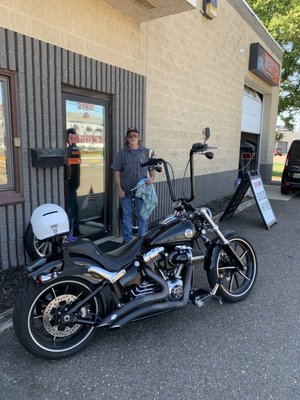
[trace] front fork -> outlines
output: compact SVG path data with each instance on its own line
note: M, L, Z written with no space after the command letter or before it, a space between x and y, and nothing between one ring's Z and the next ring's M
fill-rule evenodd
M221 247L228 256L235 261L237 268L241 271L245 270L245 266L238 255L232 248L228 239L223 235L218 226L213 220L210 214L208 213L206 208L200 208L200 214L206 221L209 224L221 243ZM222 298L217 295L218 290L222 282L222 278L218 278L216 283L210 292L202 289L197 290L193 294L193 303L199 307L202 307L208 300L213 299L219 301L220 304L222 304ZM192 258L192 261L198 261L204 258L204 256L197 256Z
M212 228L216 235L220 240L222 244L222 248L227 255L236 262L236 266L240 271L245 271L246 267L238 255L230 245L230 243L228 239L223 235L218 226L213 220L211 216L207 212L206 208L200 208L200 213L209 224Z

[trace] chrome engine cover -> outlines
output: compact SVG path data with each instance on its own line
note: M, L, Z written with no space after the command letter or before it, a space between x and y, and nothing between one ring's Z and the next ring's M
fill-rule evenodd
M181 299L183 295L183 281L180 279L172 279L167 281L169 288L169 299L173 301L177 301Z

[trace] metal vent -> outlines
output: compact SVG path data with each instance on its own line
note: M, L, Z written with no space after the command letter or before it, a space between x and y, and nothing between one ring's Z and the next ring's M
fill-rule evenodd
M148 0L132 0L133 3L135 3L141 7L147 10L158 8L157 5L156 5Z

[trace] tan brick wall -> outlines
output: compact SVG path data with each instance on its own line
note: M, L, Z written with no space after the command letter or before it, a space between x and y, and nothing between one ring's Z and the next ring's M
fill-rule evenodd
M157 154L170 160L175 166L175 177L182 176L191 143L200 141L202 128L210 125L213 134L210 144L221 146L221 150L216 152L215 159L211 161L201 158L197 159L196 174L202 174L236 169L238 164L243 88L245 82L265 95L265 111L263 123L263 137L261 151L261 162L265 164L271 162L269 147L273 149L278 99L278 88L272 88L248 71L249 48L251 42L262 42L255 33L226 1L219 1L218 6L218 17L214 20L208 20L197 10L182 13L139 24L99 0L0 0L0 25L7 28L88 56L147 76L147 111L146 116L147 138L146 145L155 148Z
M215 152L215 159L211 161L201 157L196 168L196 172L208 173L236 169L238 165L243 89L245 81L267 96L266 112L263 119L262 163L270 162L266 147L272 146L273 140L271 132L275 131L277 108L278 88L272 88L248 71L248 64L250 43L260 41L254 32L226 2L219 2L217 18L212 21L205 19L196 11L172 16L167 18L148 22L147 49L147 130L148 144L156 149L159 142L159 154L170 154L169 159L176 160L176 176L181 176L186 160L188 151L191 143L199 141L202 128L210 126L213 133L210 145L221 146L221 150Z
M19 32L24 34L62 47L96 59L114 65L139 73L144 73L145 63L145 39L141 32L140 24L122 14L99 0L4 0L0 0L0 26Z

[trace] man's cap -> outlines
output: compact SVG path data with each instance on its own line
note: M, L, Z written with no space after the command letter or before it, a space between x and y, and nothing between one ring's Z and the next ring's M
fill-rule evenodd
M139 134L139 132L137 128L135 127L131 127L127 129L126 135L128 135L132 132L135 132Z
M74 128L71 128L67 129L66 133L67 135L72 134L76 134L76 130Z

